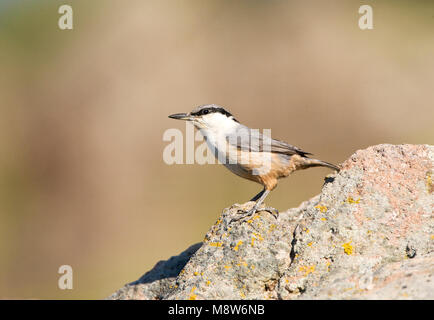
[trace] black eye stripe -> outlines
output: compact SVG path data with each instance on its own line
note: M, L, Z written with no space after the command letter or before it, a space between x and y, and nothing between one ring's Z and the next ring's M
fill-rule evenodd
M203 115L204 115L212 113L220 113L225 115L229 117L233 115L232 114L222 108L205 108L193 113L190 114L198 116Z
M226 110L222 108L218 108L216 112L222 113L223 114L227 116L228 117L232 116L232 114L227 111Z
M207 107L195 112L192 112L191 115L196 116L200 116L209 114L214 113L220 113L227 116L228 117L233 117L231 113L220 107ZM234 121L238 122L237 120L233 118Z

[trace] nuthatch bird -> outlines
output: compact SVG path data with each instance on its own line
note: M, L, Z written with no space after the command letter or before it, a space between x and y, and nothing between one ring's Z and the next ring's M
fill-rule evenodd
M206 141L208 146L218 159L231 171L240 177L254 181L263 185L264 189L250 200L256 202L252 209L246 212L242 218L252 215L257 211L269 193L276 187L278 179L289 176L293 171L314 167L323 166L339 171L339 167L330 163L308 157L312 154L282 141L276 140L261 134L256 130L248 128L237 121L230 112L217 105L204 105L198 107L189 113L181 113L170 115L169 118L191 121L201 133ZM277 209L267 207L263 209L272 213Z

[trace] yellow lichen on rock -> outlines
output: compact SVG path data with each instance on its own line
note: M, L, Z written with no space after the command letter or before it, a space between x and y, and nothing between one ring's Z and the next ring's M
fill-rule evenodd
M211 246L217 247L221 247L223 243L221 242L212 242L208 244Z
M194 291L198 288L194 287L193 287L190 293L189 300L196 300L197 296L198 295L194 294Z
M345 243L341 246L344 248L344 252L348 255L352 255L354 250L353 246L351 245L351 241L346 243Z
M243 244L243 241L240 240L233 249L236 251L238 251L239 247L239 246Z
M263 241L264 239L261 235L261 234L254 232L253 233L258 240Z
M319 210L320 210L321 213L323 213L327 212L328 208L326 206L320 205L315 206L315 208Z
M315 270L315 265L310 265L312 266L300 266L299 269L300 272L304 272L304 276L308 276L309 274L314 272Z
M347 202L350 204L356 204L360 203L360 198L359 198L356 200L354 200L354 198L350 196L346 199L346 203Z

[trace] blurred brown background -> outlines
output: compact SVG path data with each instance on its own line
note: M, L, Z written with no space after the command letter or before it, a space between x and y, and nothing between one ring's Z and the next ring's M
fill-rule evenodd
M127 282L135 280L158 261L176 254L202 239L223 208L247 201L262 187L237 177L220 165L166 165L161 158L166 143L161 138L167 128L185 129L184 124L167 118L169 114L188 111L201 104L215 103L226 107L243 123L254 128L272 128L272 135L311 152L323 160L340 163L356 150L377 143L434 143L434 1L228 1L218 0L148 1L70 0L74 13L74 31L61 31L57 26L59 1L41 1L1 0L0 12L0 298L104 298ZM282 211L318 193L329 170L319 168L300 172L282 182L266 201ZM363 4L372 4L374 12L374 30L358 29L358 7ZM59 265L70 264L74 271L74 289L62 291L57 286Z

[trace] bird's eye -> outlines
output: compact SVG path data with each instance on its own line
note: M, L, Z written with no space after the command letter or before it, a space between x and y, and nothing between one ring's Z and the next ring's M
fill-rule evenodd
M209 113L209 111L210 110L206 109L204 110L203 111L204 116L205 115Z

